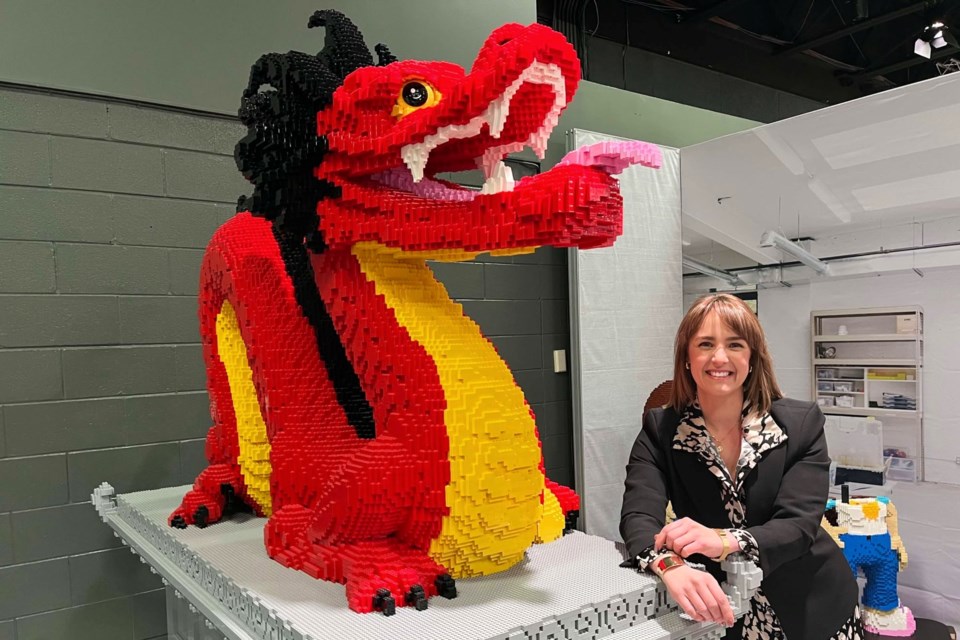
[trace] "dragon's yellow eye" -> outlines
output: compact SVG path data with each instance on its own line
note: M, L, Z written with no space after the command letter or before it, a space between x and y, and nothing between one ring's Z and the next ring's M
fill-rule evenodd
M392 115L396 117L403 117L419 109L436 105L442 97L440 93L428 83L422 80L409 80L404 84L392 111Z

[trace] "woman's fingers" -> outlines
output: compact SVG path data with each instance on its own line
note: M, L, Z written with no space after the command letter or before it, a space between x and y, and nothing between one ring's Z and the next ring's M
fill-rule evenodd
M717 609L718 621L727 626L732 626L734 622L734 615L727 596L723 591L719 584L714 580L709 586L717 603Z
M709 612L709 606L704 600L698 585L694 582L691 590L686 593L687 598L692 606L692 611L686 611L695 621L710 621L712 618Z

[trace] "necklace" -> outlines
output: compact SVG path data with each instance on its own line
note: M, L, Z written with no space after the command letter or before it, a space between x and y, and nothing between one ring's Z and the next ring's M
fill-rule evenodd
M706 429L707 433L719 454L722 454L724 450L724 447L719 439L712 434L708 429ZM738 430L734 428L730 430L727 435L732 432Z

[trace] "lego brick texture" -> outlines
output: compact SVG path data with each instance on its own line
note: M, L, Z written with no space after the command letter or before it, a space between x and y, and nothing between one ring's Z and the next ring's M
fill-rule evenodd
M166 515L178 502L180 493L174 488L122 495L106 516L149 555L149 562L171 578L171 585L195 590L188 598L195 603L203 591L217 601L215 622L238 624L253 637L273 638L269 629L290 626L287 637L369 640L392 638L436 639L453 637L485 640L624 637L650 640L720 638L723 630L716 625L684 621L655 577L619 567L623 552L611 542L576 532L548 545L532 546L525 562L505 572L458 581L458 600L433 599L426 613L399 607L395 616L357 615L342 606L342 586L288 571L262 554L248 555L261 546L265 519L251 517L235 518L206 529L174 529L166 526ZM191 638L223 637L209 634L202 615L171 589L167 591L170 637ZM744 579L751 582L744 603L759 583L759 570Z
M164 598L159 579L129 567L108 528L93 517L88 493L103 480L111 481L119 493L188 483L204 467L203 438L210 425L196 310L201 256L214 230L233 215L237 196L251 192L232 162L233 145L246 131L237 120L4 87L0 92L0 158L17 158L0 166L0 593L13 593L0 605L0 637L45 638L69 638L165 638ZM431 265L450 293L478 323L509 364L534 411L543 440L548 477L567 485L573 484L569 375L552 372L552 348L569 348L566 250L542 249L531 255L482 259L472 263ZM116 620L108 635L102 620Z

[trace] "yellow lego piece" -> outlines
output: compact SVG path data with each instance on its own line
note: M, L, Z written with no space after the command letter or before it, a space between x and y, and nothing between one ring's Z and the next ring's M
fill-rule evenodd
M445 419L449 441L450 482L445 491L449 513L442 522L440 535L432 542L429 554L455 577L483 575L505 570L520 561L529 545L540 535L549 538L563 529L563 517L555 497L545 489L545 479L539 468L541 452L532 415L508 368L489 341L481 335L478 325L464 315L460 305L452 301L427 265L420 259L398 260L395 252L372 243L360 243L352 249L364 273L394 313L399 324L429 353L436 365L446 401ZM547 509L540 503L543 494Z
M272 503L270 493L270 445L253 382L253 374L249 365L246 348L241 335L235 309L225 300L216 321L217 346L220 359L225 367L236 417L239 449L238 463L250 497L265 515L269 516L272 512Z

